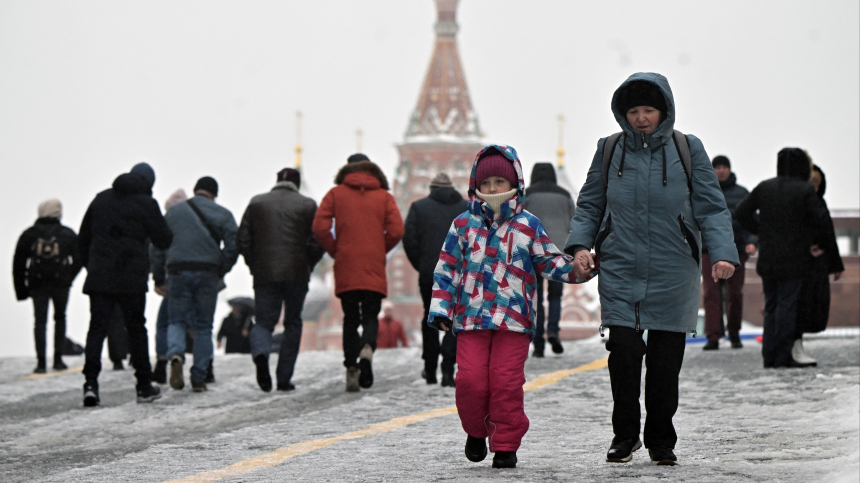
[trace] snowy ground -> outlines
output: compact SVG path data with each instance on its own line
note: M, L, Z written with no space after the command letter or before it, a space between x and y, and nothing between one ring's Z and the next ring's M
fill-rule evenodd
M806 350L820 361L819 368L763 370L757 342L749 341L744 349L703 352L701 346L689 345L683 369L680 408L677 417L679 467L652 466L643 448L628 465L603 462L612 435L610 423L611 396L607 369L600 363L560 379L558 371L573 369L607 357L599 338L566 343L564 355L527 360L527 379L545 385L526 393L526 410L532 424L518 453L519 466L512 470L492 470L489 460L472 464L462 455L465 436L453 411L454 390L425 384L420 377L420 351L416 348L380 351L374 359L375 387L352 395L344 392L344 373L338 351L301 353L294 378L296 392L264 394L257 388L249 356L220 356L215 363L216 383L204 394L163 388L166 396L152 404L135 404L132 372L105 371L101 378L102 408L84 409L81 405L82 375L73 372L26 379L34 364L30 358L0 358L0 481L217 481L415 481L604 481L616 478L631 481L704 481L857 482L860 477L860 338L850 337L809 339ZM81 357L71 357L66 362L80 367Z

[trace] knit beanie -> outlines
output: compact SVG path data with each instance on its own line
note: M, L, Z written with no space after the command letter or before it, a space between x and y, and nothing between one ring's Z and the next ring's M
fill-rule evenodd
M296 169L292 168L285 168L277 173L277 182L287 181L292 182L298 190L300 188L301 180L301 176L300 172Z
M718 155L713 159L712 164L713 168L715 168L719 166L725 166L730 169L731 169L731 165L730 161L726 156L722 155Z
M364 161L370 161L370 160L365 154L361 153L356 153L354 154L349 156L347 162L348 164L353 163Z
M218 185L217 181L213 178L208 176L204 176L198 180L194 187L193 191L204 190L210 193L215 197L219 196L218 195Z
M489 149L479 158L475 175L475 179L478 189L482 181L492 176L496 176L504 178L508 180L513 188L518 188L518 177L511 161L496 149Z
M49 217L58 219L61 219L62 215L62 207L61 203L58 199L54 198L43 201L39 204L38 209L38 217L41 218Z
M150 188L154 185L155 179L155 174L153 169L148 163L142 162L137 164L131 169L130 173L140 176L145 179L148 183Z
M633 81L627 85L620 95L617 104L623 115L630 109L639 106L649 106L659 110L665 115L667 112L667 106L663 94L655 84L644 81Z
M445 173L438 173L432 180L428 186L432 189L436 188L449 187L453 187L453 184L449 176Z

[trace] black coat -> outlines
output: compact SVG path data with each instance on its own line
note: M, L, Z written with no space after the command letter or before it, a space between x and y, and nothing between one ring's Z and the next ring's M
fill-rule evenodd
M825 329L828 323L831 297L829 274L843 272L845 268L839 252L832 221L823 196L826 189L826 179L823 172L819 170L822 180L818 191L818 195L827 213L827 230L818 236L823 239L823 244L819 247L825 250L823 254L813 260L811 271L805 277L798 302L797 333L812 333L819 332Z
M31 292L43 287L59 287L68 288L81 269L81 262L77 252L77 236L73 230L61 224L59 219L51 217L43 217L36 220L34 225L23 232L18 240L13 260L13 277L17 300L25 300L30 296ZM46 279L39 277L35 270L30 270L31 266L28 262L32 253L33 247L39 238L45 240L56 239L58 257L62 261L56 278Z
M322 246L318 243L313 235L312 226L317 207L313 200L298 193L290 182L291 187L279 183L270 192L258 195L253 197L243 216L238 230L237 241L238 248L251 272L254 285L275 282L308 283L311 272L324 253Z
M812 185L808 182L810 169L805 156L779 158L776 177L762 182L737 206L735 213L740 224L752 234L759 235L759 256L756 271L764 279L782 280L805 277L812 269L813 259L809 249L814 243L824 247L825 234L833 227L828 228L829 215L818 197Z
M148 250L148 240L158 249L168 249L174 237L151 194L151 186L145 179L135 174L127 173L116 178L111 188L99 193L91 203L84 216L79 233L78 244L82 262L88 272L84 287L84 293L143 293L147 291L150 266Z
M741 263L744 263L749 257L745 252L746 245L751 244L757 245L755 237L746 230L739 222L735 213L737 206L749 195L749 191L744 187L736 183L736 174L732 173L726 181L720 181L720 185L728 208L732 216L732 225L734 236L734 240ZM703 252L707 252L707 247L703 247Z
M411 264L419 273L419 286L432 286L434 270L438 261L441 250L448 232L455 218L467 210L468 203L459 192L452 188L445 187L433 190L427 197L414 202L410 208L405 221L405 231L402 241L404 250Z

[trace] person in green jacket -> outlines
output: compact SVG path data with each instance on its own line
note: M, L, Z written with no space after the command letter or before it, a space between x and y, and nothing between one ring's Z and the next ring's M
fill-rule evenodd
M715 173L701 141L693 136L686 136L691 155L691 173L689 179L674 140L675 106L668 80L658 73L637 73L628 78L615 92L610 107L623 133L616 146L604 146L606 139L601 139L579 196L565 251L574 255L577 278L585 278L598 266L602 327L609 327L609 368L614 404L612 418L614 437L606 458L610 462L627 462L641 445L639 400L642 359L646 355L645 403L647 415L644 430L644 443L653 462L664 465L678 464L673 451L677 438L672 419L678 407L678 381L684 353L686 333L695 331L700 292L701 246L707 246L712 264L711 278L728 279L739 262L729 213ZM613 149L606 182L603 178L603 149ZM648 329L647 346L641 335Z

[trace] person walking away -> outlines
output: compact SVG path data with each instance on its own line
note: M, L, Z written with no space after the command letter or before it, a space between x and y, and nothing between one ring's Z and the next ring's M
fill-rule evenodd
M826 328L829 317L831 293L829 275L833 275L834 283L840 279L845 269L835 237L835 232L829 210L823 197L826 190L826 178L819 166L813 164L810 180L822 205L827 212L827 230L819 235L825 244L817 248L814 252L823 251L820 256L814 257L812 262L813 266L811 272L804 278L798 301L798 312L794 343L792 347L792 358L797 362L817 365L817 361L806 353L803 347L802 340L803 333L814 333L822 331Z
M364 154L356 153L349 157L346 165L340 169L335 178L335 186L324 196L313 222L313 233L317 240L334 259L335 293L340 298L344 315L343 338L344 365L347 369L346 378L346 392L355 392L373 385L372 357L376 347L378 320L382 299L387 296L387 283L385 270L386 254L397 245L403 235L403 223L394 198L389 192L388 182L382 170ZM358 326L363 329L359 337Z
M760 250L756 270L762 279L765 303L762 351L764 368L793 367L810 367L813 363L796 361L792 355L797 326L798 302L803 281L814 269L814 252L817 247L827 246L827 235L832 229L832 224L828 227L828 211L809 182L811 167L810 160L803 150L789 147L781 150L777 157L777 177L761 182L736 209L736 214L742 226L752 233L758 235Z
M168 298L168 313L167 350L170 366L169 385L176 390L184 388L183 366L187 343L186 338L189 330L193 332L193 364L190 371L190 380L193 392L207 391L205 379L214 353L212 333L218 292L223 288L223 278L232 268L238 257L236 238L238 228L231 212L214 201L220 191L217 180L205 175L195 183L193 198L177 204L167 211L165 218L174 235L174 240L169 248L154 247L151 251L152 271L157 291Z
M438 331L424 322L428 319L432 296L433 274L439 258L439 253L454 219L468 210L468 203L454 187L449 176L444 173L439 173L431 180L429 196L413 202L407 214L403 239L403 248L411 265L419 272L419 289L424 307L421 329L423 345L422 354L424 365L422 376L428 384L437 384L437 367L441 353L442 387L455 387L456 339L452 331L445 331L440 345Z
M231 308L231 312L222 320L222 324L216 336L217 347L221 348L223 344L226 354L234 353L251 354L250 333L254 325L254 301L249 297L236 297L227 301Z
M167 333L169 324L168 303L168 297L166 297L166 291L158 294L162 297L156 321L155 346L157 358L156 364L153 370L153 381L162 384L167 384L167 368L168 358ZM184 189L179 188L169 196L164 205L165 213L175 205L188 199ZM214 374L211 381L207 374L206 383L214 382Z
M32 297L35 318L34 333L37 358L36 374L46 373L46 344L47 324L49 304L53 302L54 318L53 369L58 370L68 369L62 358L66 337L66 310L71 285L81 268L80 258L77 253L77 236L73 230L61 224L62 212L62 203L53 197L40 203L37 210L38 217L33 226L24 231L18 239L13 259L13 279L17 300L22 301Z
M253 277L256 323L249 333L250 351L255 366L258 385L265 392L271 391L272 385L268 359L272 346L272 334L283 308L284 339L280 345L276 370L277 390L285 392L296 388L291 381L302 338L303 322L301 316L311 272L324 253L313 235L312 226L317 207L313 200L300 194L301 178L299 170L284 167L277 175L275 186L269 192L253 197L243 216L238 237L238 246Z
M166 249L172 243L173 235L152 196L152 189L155 179L154 169L146 163L138 163L127 173L117 177L110 188L98 194L88 207L79 230L78 249L82 264L88 271L83 290L90 298L91 321L87 335L85 363L83 373L85 378L83 403L86 408L100 405L98 378L101 368L102 348L115 306L121 307L128 334L129 352L135 368L137 403L150 402L161 397L160 388L151 384L152 374L149 356L149 347L144 313L150 265L147 249L147 238L155 248Z
M556 172L551 162L535 163L532 171L531 182L526 192L524 208L541 220L551 240L556 247L563 245L567 238L570 221L575 214L575 205L569 192L557 184ZM564 349L559 339L559 328L563 291L563 283L546 279L548 308L548 317L546 317L546 339L549 343L554 354L562 354ZM545 348L544 331L545 312L544 307L544 279L538 279L537 284L536 318L533 357L543 357Z
M748 190L736 182L736 176L731 170L730 160L726 156L720 155L713 159L712 164L724 196L727 207L732 214L732 226L735 244L738 252L740 264L729 279L717 283L709 276L711 268L710 257L706 246L702 248L702 276L703 302L705 314L705 329L707 341L702 350L719 350L719 340L725 336L722 320L723 316L723 305L725 301L725 320L731 347L737 349L744 347L739 336L743 311L743 287L745 279L745 261L757 251L757 240L740 225L734 214L736 206L749 194ZM726 286L726 300L722 301L722 285Z
M651 461L659 465L677 465L674 449L678 438L672 420L679 403L679 377L685 349L686 332L695 332L700 292L701 246L708 246L711 265L709 279L728 279L739 262L728 210L708 155L698 137L675 132L676 110L668 79L657 73L635 73L622 83L612 96L611 111L623 132L600 141L580 194L565 251L574 255L577 277L585 277L600 263L599 289L602 326L610 328L606 349L610 352L608 364L613 399L612 426L614 435L605 461L620 463L631 461L633 452L640 448L640 393L643 356L646 363L644 444L648 449ZM643 340L643 330L648 330L647 346Z
M524 411L524 367L534 329L534 296L538 276L568 283L580 282L574 279L572 258L561 253L551 241L539 219L524 209L524 183L520 161L513 147L501 145L489 145L478 153L471 171L468 210L455 219L443 244L434 274L433 295L427 323L435 328L458 333L455 400L462 426L467 435L465 454L470 461L479 462L485 458L488 450L494 452L493 468L515 468L517 461L516 453L529 426L529 420Z
M402 323L393 317L393 304L387 301L382 303L382 315L379 319L376 349L398 348L398 341L401 347L408 347L408 340Z

